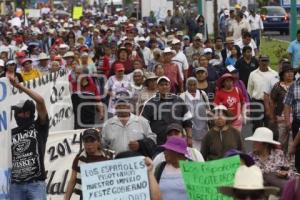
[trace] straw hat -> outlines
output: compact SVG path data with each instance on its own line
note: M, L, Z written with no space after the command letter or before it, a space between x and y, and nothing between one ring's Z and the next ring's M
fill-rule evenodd
M253 135L253 136L245 138L245 140L250 141L262 142L276 145L280 145L280 142L275 141L273 138L273 132L269 129L265 127L260 127L256 129Z
M49 60L50 59L48 55L44 53L40 53L38 59L39 60Z
M247 191L249 192L258 190L262 190L264 191L266 195L274 194L278 194L279 188L275 187L265 187L263 184L263 177L262 172L258 166L254 165L250 167L244 166L239 167L235 174L234 185L232 186L222 186L218 188L219 192L225 195L229 196L234 197L234 191L236 190Z

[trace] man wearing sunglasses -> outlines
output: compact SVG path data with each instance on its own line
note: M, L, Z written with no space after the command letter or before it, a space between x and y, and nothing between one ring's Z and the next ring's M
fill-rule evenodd
M268 199L270 195L278 195L279 189L280 188L274 187L265 187L263 184L263 178L262 171L256 166L254 165L250 167L244 166L239 167L237 171L236 172L233 186L222 186L218 188L219 192L223 194L224 195L232 197L235 200L266 200Z

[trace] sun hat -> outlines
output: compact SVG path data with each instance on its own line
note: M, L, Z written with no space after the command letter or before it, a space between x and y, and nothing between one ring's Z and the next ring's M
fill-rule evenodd
M171 123L171 124L167 126L165 133L168 134L171 130L175 130L179 132L182 132L183 130L183 128L180 124L176 123Z
M218 105L214 107L213 111L228 111L227 107L226 107L223 105Z
M203 39L203 35L201 33L197 33L194 37L193 39L195 40L199 39L202 40Z
M188 35L184 35L183 38L183 40L190 40L190 37Z
M226 37L226 43L234 43L234 39L231 35L230 37Z
M169 78L165 76L162 76L158 78L157 83L158 84L163 80L168 81L166 82L170 82L170 79Z
M38 59L39 60L49 60L50 59L48 55L44 53L40 53Z
M175 37L172 41L173 46L174 45L182 42L176 38Z
M146 41L145 37L142 36L138 38L138 42L145 42Z
M273 138L273 131L268 128L264 127L260 127L258 128L257 128L252 136L245 138L246 141L251 141L262 142L276 145L280 145L280 142L275 141Z
M99 141L100 139L100 135L99 131L98 131L95 129L87 129L83 131L83 133L82 138L84 142L87 138L92 138Z
M74 52L70 51L69 51L65 53L63 57L64 58L74 57L75 56Z
M224 80L228 79L232 79L234 81L237 79L231 75L233 74L227 73L223 74L217 81L217 86L218 88L222 88L222 83L223 85Z
M32 64L32 59L28 58L24 58L21 62L21 65L23 65L27 62L31 62Z
M156 79L159 77L153 72L146 72L145 75L145 81L152 79Z
M59 49L69 49L69 46L65 44L60 44L59 47Z
M204 67L198 67L195 69L195 73L200 72L198 71L203 71L207 73L208 72L206 68Z
M234 197L234 191L236 190L249 191L249 192L259 190L264 190L265 194L269 195L272 194L276 194L279 192L279 188L275 187L265 187L263 184L263 175L261 169L255 165L254 165L250 167L244 166L240 166L237 170L235 174L234 182L233 186L224 186L218 187L218 191L223 194L229 196Z
M180 154L186 155L188 154L187 149L187 143L185 139L179 136L173 136L169 137L164 145L160 145L165 149L170 150L176 152Z
M208 53L212 54L213 52L214 51L210 48L205 48L203 52L205 53L203 54L210 54Z
M183 31L177 31L176 34L178 36L183 36L184 35Z
M250 167L251 166L255 164L255 163L252 157L251 156L236 149L231 149L227 151L226 151L224 155L224 157L229 157L237 155L239 155L241 159L245 162L246 166Z
M166 47L163 51L164 55L166 53L174 53L172 49L170 47Z
M11 65L15 65L16 64L15 60L11 59L12 60L8 60L6 63L6 66ZM0 60L0 62L1 62L1 61ZM1 66L1 65L0 64L0 66Z
M167 38L167 43L168 43L172 42L175 37L174 35L168 35Z

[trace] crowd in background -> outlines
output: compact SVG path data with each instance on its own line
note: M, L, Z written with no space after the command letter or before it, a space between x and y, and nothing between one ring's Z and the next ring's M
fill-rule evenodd
M46 74L64 70L68 73L71 95L75 117L74 129L89 128L99 128L99 130L87 129L83 136L85 150L74 159L72 176L66 194L66 199L70 198L75 187L75 194L81 194L81 183L78 178L80 164L111 159L103 149L110 149L117 154L130 151L152 158L146 162L153 168L148 173L153 175L153 170L158 185L153 185L152 192L158 187L163 199L187 199L179 164L179 160L190 160L203 162L239 154L243 164L248 167L255 165L262 171L265 184L278 187L283 197L291 192L284 192L285 185L293 183L300 168L299 128L300 124L299 70L298 65L299 58L300 30L297 34L297 40L290 43L288 50L291 58L279 60L278 66L270 66L270 56L260 54L260 39L263 26L260 16L255 11L236 5L234 10L224 9L219 15L219 36L215 38L207 37L206 24L210 22L192 11L187 20L182 15L180 9L176 8L173 13L169 10L165 19L157 21L153 13L143 21L132 18L127 18L122 10L116 15L95 15L87 9L79 21L68 18L53 18L50 13L39 19L28 19L28 25L12 26L9 17L2 18L0 25L0 76L9 78L15 86L21 88L32 97L32 93L23 88L20 83L40 77ZM35 122L39 128L46 123L48 117L40 114L42 108L37 105L40 121ZM253 136L244 138L244 127L250 123L253 127ZM246 152L245 145L246 141L253 141L253 146L250 152ZM92 103L87 106L81 107L82 103ZM152 197L161 198L153 192ZM291 158L290 154L295 154L295 160ZM24 106L20 112L27 111ZM42 175L38 180L46 178Z

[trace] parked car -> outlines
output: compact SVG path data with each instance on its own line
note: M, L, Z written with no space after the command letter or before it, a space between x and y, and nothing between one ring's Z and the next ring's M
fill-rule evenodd
M284 34L285 32L288 36L289 32L289 16L285 9L279 6L264 6L266 7L262 7L260 13L261 13L261 17L263 22L265 32L266 31L280 31L280 34Z

